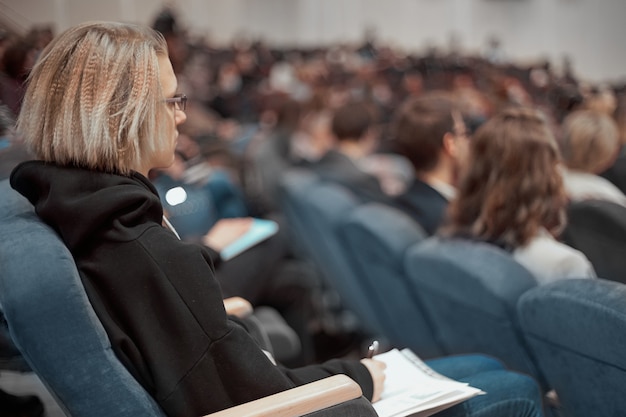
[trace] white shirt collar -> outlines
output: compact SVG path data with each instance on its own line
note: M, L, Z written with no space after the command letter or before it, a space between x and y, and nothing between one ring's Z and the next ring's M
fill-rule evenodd
M428 182L430 186L441 194L446 200L450 201L455 198L457 193L457 189L451 185L445 182L435 178L431 178Z

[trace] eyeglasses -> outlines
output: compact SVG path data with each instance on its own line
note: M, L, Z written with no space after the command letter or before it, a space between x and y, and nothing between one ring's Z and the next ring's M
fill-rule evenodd
M177 94L173 97L165 99L165 102L174 106L176 110L185 111L187 102L187 96L184 94Z

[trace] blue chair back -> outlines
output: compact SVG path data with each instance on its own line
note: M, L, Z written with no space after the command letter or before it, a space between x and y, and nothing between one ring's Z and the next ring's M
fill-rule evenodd
M356 208L340 223L338 233L343 240L349 260L363 281L369 302L381 319L385 336L396 346L410 348L424 359L443 355L444 353L434 336L433 328L420 302L409 289L408 277L404 268L404 258L409 247L422 241L426 236L424 230L408 216L396 209L379 203L367 203Z
M561 416L566 417L611 417L622 416L626 411L626 397L623 390L626 385L626 356L623 351L626 344L626 286L621 283L600 279L567 279L535 288L524 294L519 300L518 309L521 323L525 336L534 352L549 384L557 393L561 406Z
M494 246L484 243L460 239L442 239L434 236L410 248L404 261L414 293L421 301L433 323L436 338L447 354L456 354L478 352L492 355L501 360L510 368L534 376L545 389L544 380L524 339L518 321L516 308L519 297L537 284L530 272L512 258L510 254Z
M0 183L0 263L2 270L0 277L0 305L6 317L12 338L33 370L47 387L65 412L74 417L97 417L126 416L164 417L165 415L152 398L128 372L115 356L107 336L87 298L71 254L55 232L38 218L29 202L9 186L7 179Z
M568 223L561 237L565 243L583 252L592 264L598 276L618 282L626 283L626 258L623 254L626 250L626 207L609 201L597 200L589 200L571 203L568 208Z
M299 196L320 180L312 171L299 168L295 169L286 170L280 182L278 193L280 209L287 219L288 225L288 234L294 250L298 254L306 259L312 258L313 248L312 242L307 239L307 230L305 214L303 211L303 204Z
M355 197L349 191L338 185L319 181L313 172L295 170L289 172L282 182L283 198L283 208L296 242L319 268L327 285L336 290L345 306L356 315L363 329L375 334L381 334L382 324L378 315L377 306L371 304L366 296L365 283L362 277L358 276L350 263L337 231L338 226L345 216L359 204Z

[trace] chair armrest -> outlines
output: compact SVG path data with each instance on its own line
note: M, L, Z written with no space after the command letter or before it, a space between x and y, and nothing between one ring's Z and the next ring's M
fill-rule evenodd
M318 411L328 407L361 397L362 393L360 386L346 375L336 375L327 378L262 398L205 416L206 417L297 417Z
M239 297L231 297L223 300L226 312L229 315L241 318L244 318L252 314L253 310L252 304L243 298Z

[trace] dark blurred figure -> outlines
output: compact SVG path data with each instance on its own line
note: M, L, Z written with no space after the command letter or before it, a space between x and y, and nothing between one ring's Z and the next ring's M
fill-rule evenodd
M30 159L29 154L24 146L15 134L13 130L14 122L14 118L9 108L0 102L0 180L8 178L11 171L19 162Z
M30 40L25 37L17 37L8 41L8 43L0 60L0 101L9 107L15 118L19 112L24 92L23 84L36 60L37 50L35 46Z
M161 33L165 38L168 48L168 53L175 73L180 74L183 70L184 65L189 53L186 41L186 35L178 25L175 12L171 8L166 7L159 13L153 22L152 28Z

